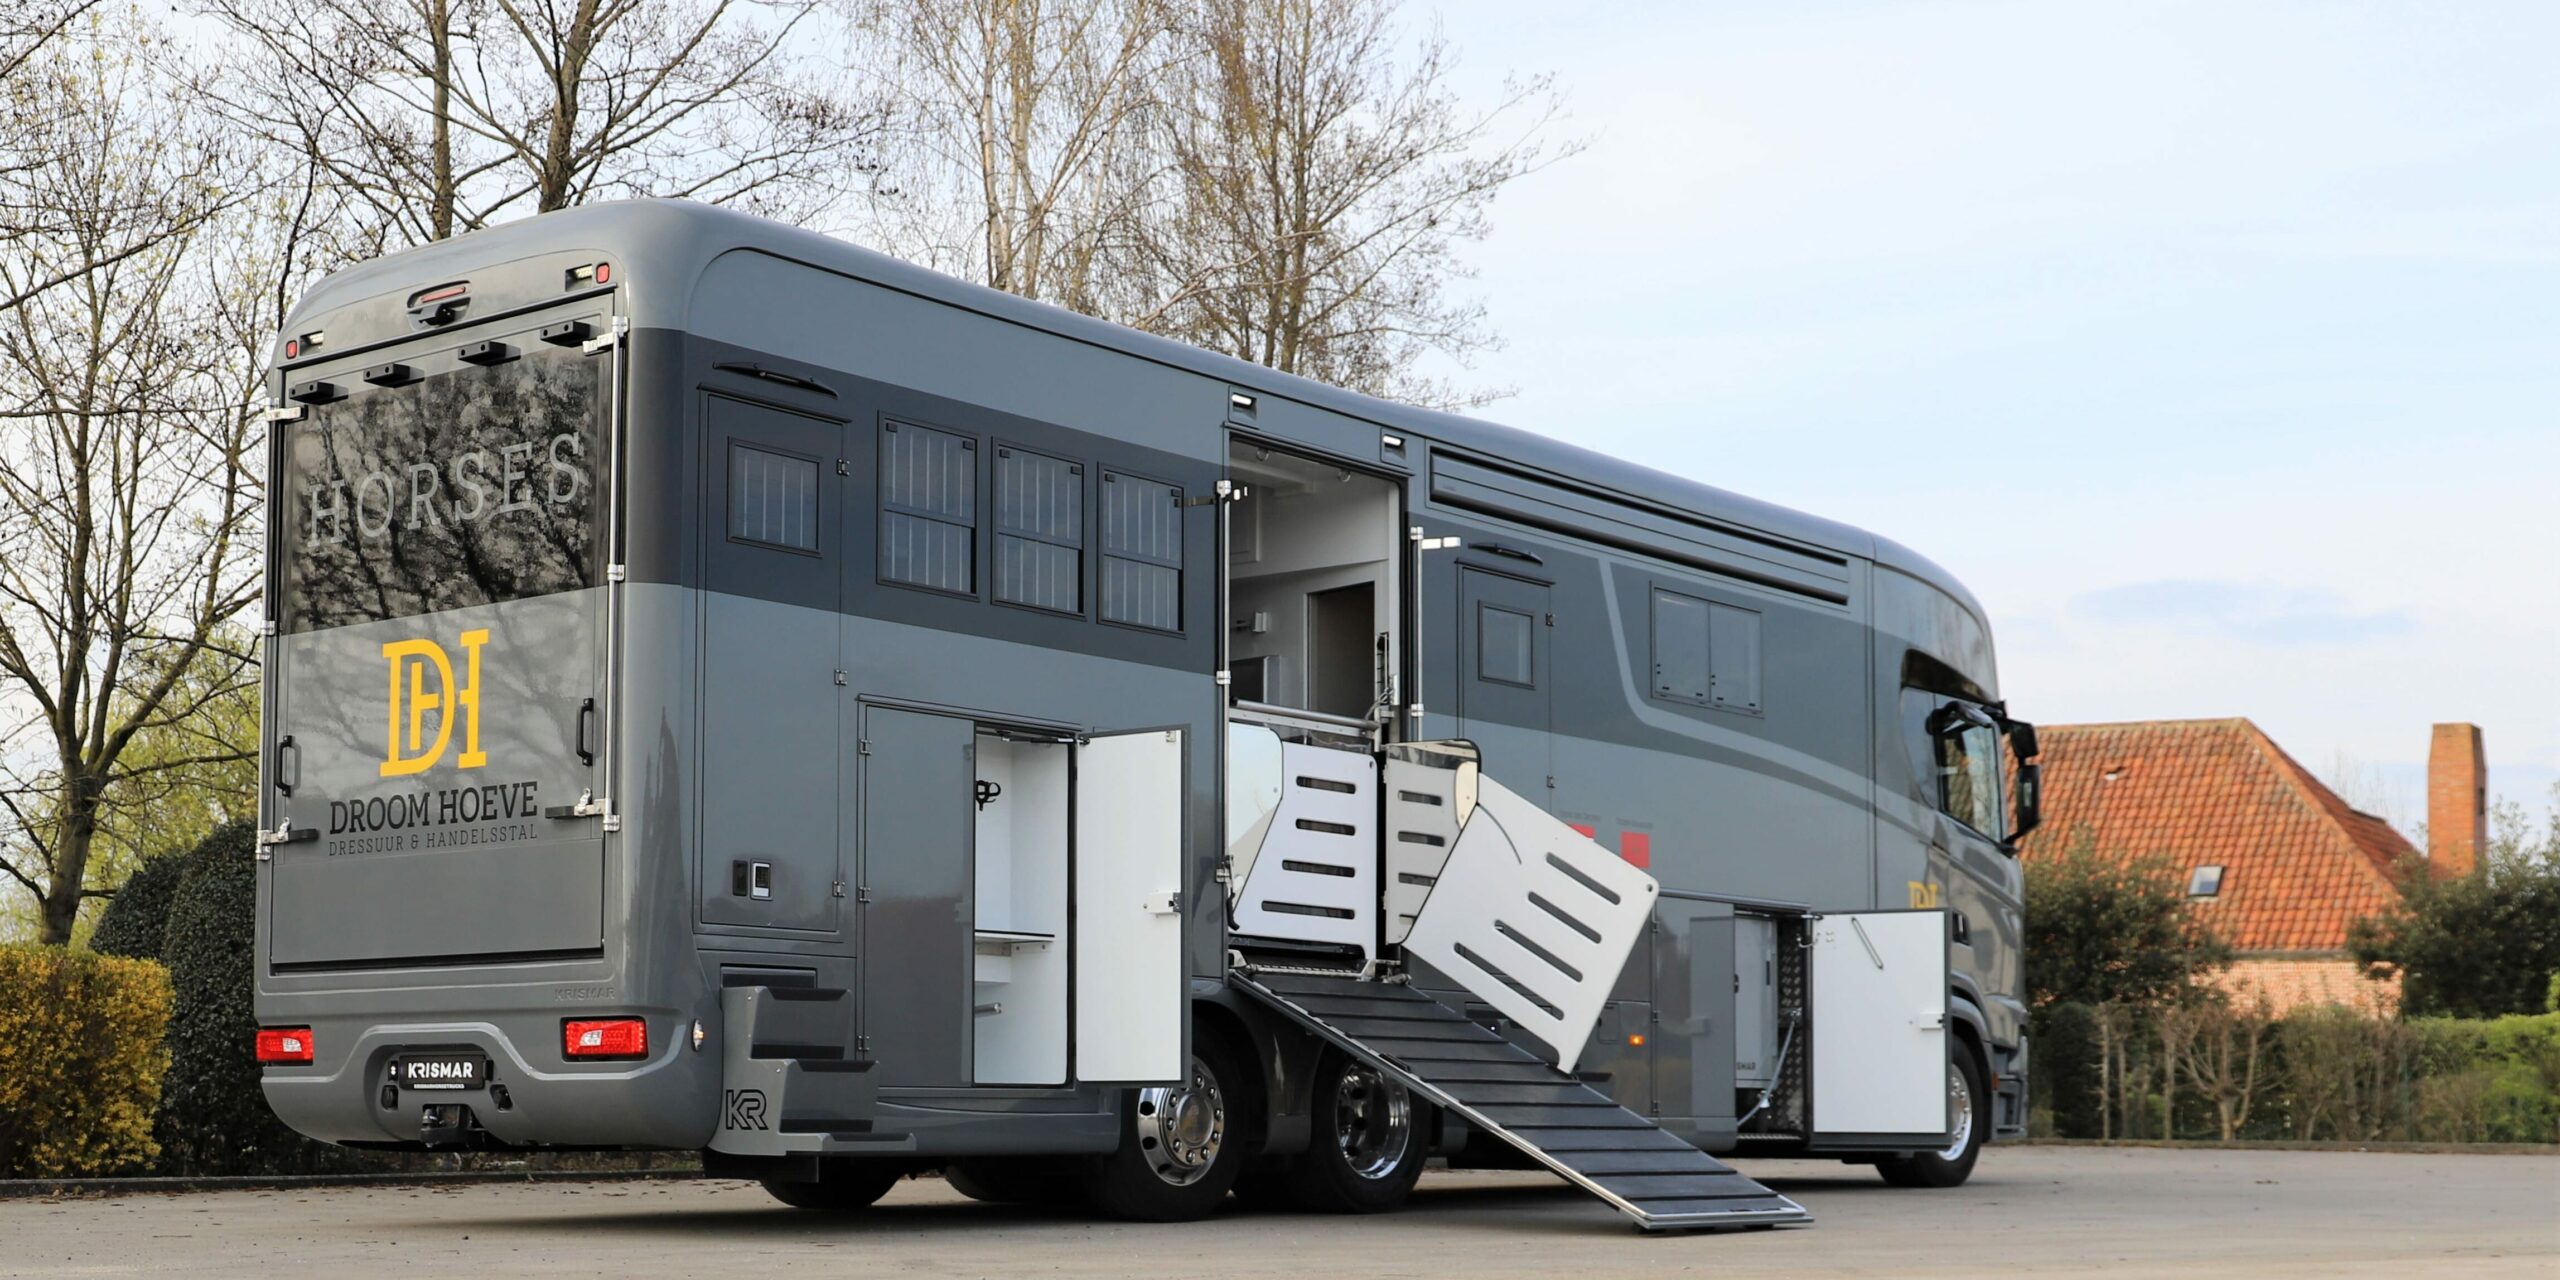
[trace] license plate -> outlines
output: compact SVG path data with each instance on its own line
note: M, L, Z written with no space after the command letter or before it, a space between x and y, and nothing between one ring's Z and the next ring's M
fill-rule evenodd
M481 1088L487 1077L487 1058L474 1054L413 1054L400 1059L396 1068L396 1079L403 1088L421 1090L466 1090Z

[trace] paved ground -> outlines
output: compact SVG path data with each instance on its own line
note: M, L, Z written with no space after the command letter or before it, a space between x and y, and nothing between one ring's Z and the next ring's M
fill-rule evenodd
M1890 1191L1863 1168L1762 1161L1745 1167L1787 1189L1820 1218L1810 1229L1645 1238L1558 1181L1531 1174L1433 1174L1405 1213L1364 1219L1233 1213L1206 1223L1156 1228L973 1204L934 1181L904 1183L871 1214L831 1221L780 1207L749 1183L681 1182L370 1188L0 1202L0 1275L64 1277L170 1272L207 1276L463 1276L840 1275L1197 1277L1535 1276L1698 1275L1980 1276L2088 1273L2200 1276L2560 1276L2560 1158L2519 1156L1992 1148L1970 1186L1955 1192Z

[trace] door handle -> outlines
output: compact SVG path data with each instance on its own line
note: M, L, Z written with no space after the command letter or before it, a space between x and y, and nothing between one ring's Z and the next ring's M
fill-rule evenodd
M279 796L291 797L298 782L300 750L293 735L287 734L279 738L274 749L272 783ZM286 751L293 752L295 764L291 781L287 781L284 765Z
M592 734L596 713L595 699L591 697L583 700L579 712L576 734L576 752L584 766L593 766L595 758Z

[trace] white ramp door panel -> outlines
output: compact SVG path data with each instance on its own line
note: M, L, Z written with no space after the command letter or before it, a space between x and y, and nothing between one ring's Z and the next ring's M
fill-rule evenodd
M1944 1135L1949 1123L1947 1019L1948 929L1943 911L1896 911L1823 915L1811 923L1812 1084L1813 1122L1817 1135Z
M1376 932L1378 842L1376 832L1378 766L1376 758L1363 751L1345 751L1297 743L1280 744L1281 794L1246 874L1235 912L1236 931L1248 935L1328 944L1355 949L1364 961L1371 953Z
M1491 779L1479 776L1477 799L1404 943L1408 952L1448 975L1553 1049L1564 1071L1572 1072L1636 939L1649 920L1659 888L1651 877Z
M1183 1030L1185 983L1182 931L1184 744L1181 730L1153 730L1094 738L1079 749L1076 780L1075 904L1072 943L1076 949L1075 1004L1076 1075L1083 1082L1170 1083L1185 1076Z

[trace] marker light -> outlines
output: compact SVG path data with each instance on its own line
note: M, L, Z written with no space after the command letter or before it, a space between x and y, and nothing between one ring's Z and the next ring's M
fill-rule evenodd
M308 1065L314 1061L312 1034L309 1027L262 1028L257 1031L255 1041L255 1058L261 1064Z
M570 1020L564 1022L563 1056L573 1059L628 1059L645 1057L647 1053L646 1023L633 1017L616 1019Z

